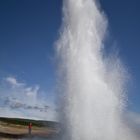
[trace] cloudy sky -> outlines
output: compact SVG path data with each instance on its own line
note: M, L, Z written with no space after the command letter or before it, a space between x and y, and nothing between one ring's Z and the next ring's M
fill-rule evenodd
M40 119L47 119L54 120L56 115L55 99L57 91L56 90L56 74L55 76L56 69L54 53L54 42L58 39L62 16L61 12L62 6L62 0L0 0L0 116L21 117ZM109 22L109 34L105 45L107 53L115 49L117 49L122 60L129 72L131 77L128 83L128 106L129 116L140 124L139 113L140 115L140 85L139 87L140 79L140 41L139 37L140 35L140 7L139 9L140 1L138 0L100 0L102 8L105 12Z

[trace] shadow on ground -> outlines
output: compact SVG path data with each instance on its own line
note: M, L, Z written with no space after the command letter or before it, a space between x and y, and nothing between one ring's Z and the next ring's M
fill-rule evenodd
M16 139L20 140L18 139L28 140L32 139L39 140L44 140L42 139L47 140L55 140L57 136L53 134L54 135L48 135L47 137L45 136L35 135L21 134L17 134L3 133L0 132L0 139L3 138L7 139L5 138L10 139Z

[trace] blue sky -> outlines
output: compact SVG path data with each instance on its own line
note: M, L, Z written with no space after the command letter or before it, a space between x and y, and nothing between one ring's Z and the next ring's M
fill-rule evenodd
M131 78L129 82L128 90L129 100L129 108L133 110L140 113L140 89L139 85L140 81L140 60L139 62L140 56L140 38L139 40L140 32L140 10L139 5L140 7L140 1L138 0L111 0L101 0L101 3L102 7L106 14L108 18L109 24L110 36L109 41L113 43L110 43L111 48L115 42L116 46L119 50L120 56L123 62L126 66L131 76Z
M26 109L30 108L34 114L25 114L30 117L35 114L35 118L40 118L40 116L36 116L35 112L37 104L39 106L38 111L39 113L42 109L45 113L45 106L53 106L53 102L55 97L55 92L56 74L55 76L56 67L54 53L54 42L58 39L59 33L59 29L61 24L62 12L61 14L62 6L62 0L0 0L0 93L1 97L0 102L1 115L9 115L7 108L2 109L8 103L13 111L12 116L16 113L21 117L20 111L21 109L25 112ZM139 87L140 79L140 61L139 63L140 55L140 38L139 40L140 32L140 7L139 9L140 1L138 0L100 0L102 9L103 9L108 19L109 23L108 31L110 32L105 45L107 50L107 51L111 50L115 47L119 50L119 54L123 62L127 68L131 76L128 87L128 94L129 100L128 109L137 113L140 113L140 85ZM19 91L21 92L20 96L22 97L26 95L23 100L23 104L18 101L22 99L17 99L13 98L19 96ZM30 102L34 102L34 104L27 104L28 98ZM42 119L47 119L43 117Z

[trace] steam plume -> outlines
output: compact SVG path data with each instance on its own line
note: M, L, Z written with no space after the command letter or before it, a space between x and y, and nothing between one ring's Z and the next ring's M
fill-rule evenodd
M106 58L106 62L103 57L104 51L104 46L103 42L104 40L107 27L107 20L103 13L99 8L95 0L64 0L63 7L63 16L64 14L62 29L60 38L57 43L57 55L59 62L59 79L61 110L60 120L63 126L63 130L64 135L62 139L66 140L134 140L136 139L132 134L130 130L126 126L123 120L123 112L125 108L125 98L124 87L123 89L125 78L124 80L125 71L119 59Z

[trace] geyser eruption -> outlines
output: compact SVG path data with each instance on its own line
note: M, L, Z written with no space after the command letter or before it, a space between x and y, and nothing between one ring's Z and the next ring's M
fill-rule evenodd
M121 66L118 60L115 61L108 58L106 61L103 58L103 54L104 48L103 42L106 30L107 22L106 18L101 12L98 7L95 0L64 0L63 7L63 12L64 16L63 21L61 36L57 43L57 55L59 59L59 81L61 82L59 85L60 89L61 113L60 117L64 135L62 139L65 140L134 140L134 138L128 129L123 122L122 114L124 109L124 92L123 85L124 81L123 77L124 71Z

